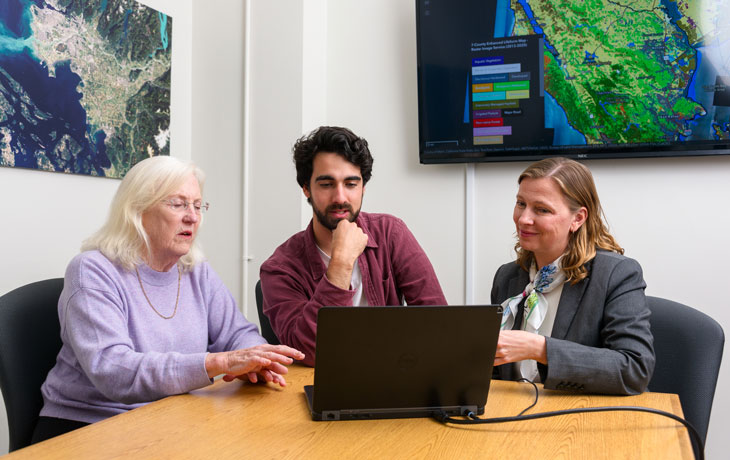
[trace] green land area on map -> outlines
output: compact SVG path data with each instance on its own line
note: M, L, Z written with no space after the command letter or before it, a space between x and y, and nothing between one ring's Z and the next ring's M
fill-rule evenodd
M686 91L696 67L695 45L701 40L704 34L692 18L698 16L685 1L676 5L682 17L675 24L670 21L664 6L658 1L634 0L613 1L609 0L557 1L530 1L529 6L545 37L545 88L563 108L572 127L584 135L588 144L609 143L614 144L668 142L675 141L686 131L685 122L706 113L702 105L686 97ZM516 0L512 0L511 7L515 13L514 36L535 34L535 30L523 8Z

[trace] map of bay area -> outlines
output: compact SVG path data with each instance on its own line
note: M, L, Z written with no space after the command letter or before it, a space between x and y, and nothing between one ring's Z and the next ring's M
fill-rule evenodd
M634 145L669 144L690 146L730 139L730 27L725 18L730 4L729 0L583 0L496 0L496 19L495 37L514 37L537 34L545 36L544 56L546 103L546 119L565 120L555 126L554 145Z
M0 7L0 166L17 167L116 178L121 178L137 162L154 155L169 155L170 91L172 18L133 0L2 0Z

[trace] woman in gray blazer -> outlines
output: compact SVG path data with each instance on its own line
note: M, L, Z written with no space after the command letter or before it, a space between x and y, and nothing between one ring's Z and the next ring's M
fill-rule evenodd
M623 250L608 231L591 172L580 163L564 158L549 158L532 164L518 177L519 188L513 215L518 240L515 246L517 260L501 266L495 276L491 295L493 303L501 303L505 308L495 361L496 371L500 378L514 380L522 377L543 382L546 388L610 394L637 394L646 390L654 368L655 359L641 267L635 260L623 256Z

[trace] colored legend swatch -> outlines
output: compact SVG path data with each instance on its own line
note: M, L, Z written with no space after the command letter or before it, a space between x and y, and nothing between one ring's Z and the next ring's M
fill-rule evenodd
M509 81L509 74L503 73L505 74L497 74L477 75L473 75L472 80L474 84L488 83L499 82L505 82Z
M472 92L474 93L478 92L493 91L493 88L494 84L492 83L485 83L481 84L473 84L472 87Z
M490 65L478 66L472 67L472 75L500 74L501 73L517 73L521 71L521 64L517 63L517 64Z
M502 111L500 110L476 110L473 112L473 116L475 119L482 118L497 118L502 116Z
M506 91L506 99L528 99L529 97L529 90L517 90L513 91Z
M478 101L472 103L472 107L474 111L482 110L497 109L513 108L515 109L519 108L519 100L504 100L502 101Z
M507 99L505 91L499 91L495 92L487 92L473 93L472 99L474 102L483 101L488 101L503 100Z
M501 91L524 90L529 90L530 86L529 81L511 81L509 82L498 82L493 84L493 91Z
M503 118L486 118L484 119L474 119L473 124L474 128L488 127L493 126L503 126Z
M475 128L474 127L473 132L474 137L481 136L499 136L510 135L512 134L512 130L511 126L499 126L497 127Z
M503 136L475 136L473 143L476 145L501 144L505 143Z

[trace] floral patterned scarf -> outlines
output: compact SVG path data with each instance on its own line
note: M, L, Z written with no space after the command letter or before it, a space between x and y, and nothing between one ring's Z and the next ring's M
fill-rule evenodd
M559 267L560 257L551 264L546 265L539 270L534 278L527 285L521 294L507 299L501 304L504 308L501 330L512 330L520 305L525 298L524 307L523 330L530 332L537 333L545 318L548 310L548 302L543 294L551 291L564 283L565 275Z

